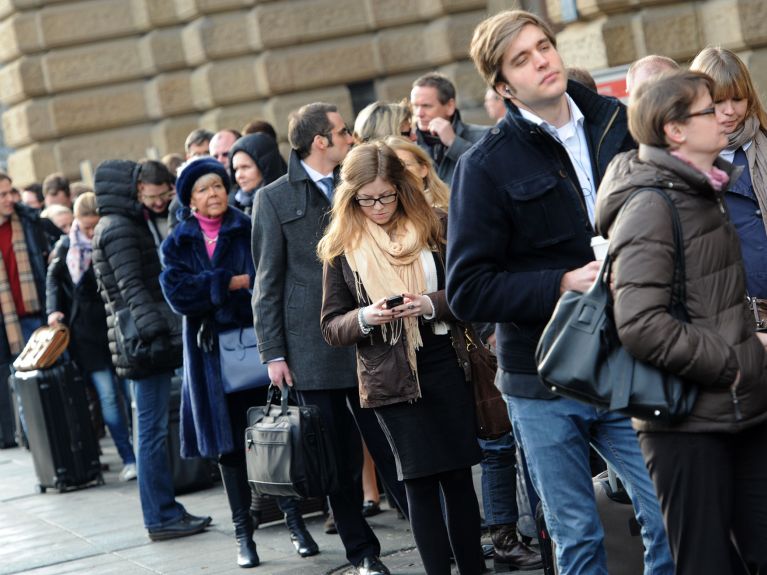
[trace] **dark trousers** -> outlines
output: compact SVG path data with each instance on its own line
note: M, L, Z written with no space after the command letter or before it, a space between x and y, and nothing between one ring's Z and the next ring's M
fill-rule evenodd
M640 432L639 439L641 449L659 497L677 575L709 573L728 575L743 571L733 565L731 553L733 541L751 574L767 574L767 422L738 433L668 433Z
M461 575L478 575L482 572L484 565L480 543L481 536L479 506L475 495L471 467L413 479L405 479L405 486L410 507L410 518L413 535L427 575L451 575L450 559L451 550ZM444 515L442 508L440 495L444 496Z
M396 481L396 470L393 454L372 409L360 409L357 387L345 389L313 391L298 391L296 395L300 405L315 405L319 408L328 431L335 445L341 483L341 490L329 498L337 529L345 548L347 558L352 565L358 565L366 557L380 555L380 543L362 515L363 494L361 481L362 467L362 448L360 438L361 434L388 490L397 498L397 493L404 494L403 483ZM403 501L397 501L407 511L407 504Z

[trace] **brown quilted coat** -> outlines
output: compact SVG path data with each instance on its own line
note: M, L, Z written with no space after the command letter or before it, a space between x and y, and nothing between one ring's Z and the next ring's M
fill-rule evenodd
M597 206L597 228L610 239L610 253L614 263L612 280L615 297L615 319L621 341L632 355L674 373L699 386L699 395L692 413L681 423L671 427L635 420L634 427L644 431L735 432L767 419L767 385L764 349L754 334L754 325L744 305L745 281L738 236L727 215L721 193L716 193L702 173L659 148L640 146L639 150L617 156L608 169L599 190ZM686 304L691 323L680 322L668 313L674 264L674 247L670 207L657 194L649 192L636 196L619 216L621 208L633 191L643 187L661 188L669 195L678 211L683 232L686 273ZM717 160L719 167L729 172L735 170L731 164ZM742 373L738 384L733 386L738 370Z

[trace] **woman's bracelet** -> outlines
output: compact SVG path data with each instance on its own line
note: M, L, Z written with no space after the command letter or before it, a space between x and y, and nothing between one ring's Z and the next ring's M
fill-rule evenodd
M367 335L373 330L373 326L369 325L364 318L364 308L360 308L357 315L358 323L361 331L363 335Z

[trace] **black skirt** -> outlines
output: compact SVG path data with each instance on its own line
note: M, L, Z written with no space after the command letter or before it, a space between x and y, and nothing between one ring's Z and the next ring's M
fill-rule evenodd
M471 387L465 380L463 371L459 365L449 335L434 335L429 324L421 327L421 333L424 345L417 353L418 373L422 397L413 402L404 402L374 409L395 456L399 480L412 479L436 474L441 472L469 467L479 462L481 455L476 434L473 397Z

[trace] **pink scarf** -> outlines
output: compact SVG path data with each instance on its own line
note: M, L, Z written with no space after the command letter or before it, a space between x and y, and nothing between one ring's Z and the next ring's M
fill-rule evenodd
M74 219L68 235L70 242L70 246L66 258L66 262L73 284L77 285L84 274L91 267L92 247L92 241L81 232L78 220Z
M223 215L216 218L208 218L195 211L193 214L199 224L201 229L206 250L209 257L212 261L213 254L218 240L219 234L223 219Z
M725 172L713 165L708 172L701 170L691 162L681 153L677 150L669 152L669 153L705 175L709 183L715 191L722 191L729 182L729 175Z

